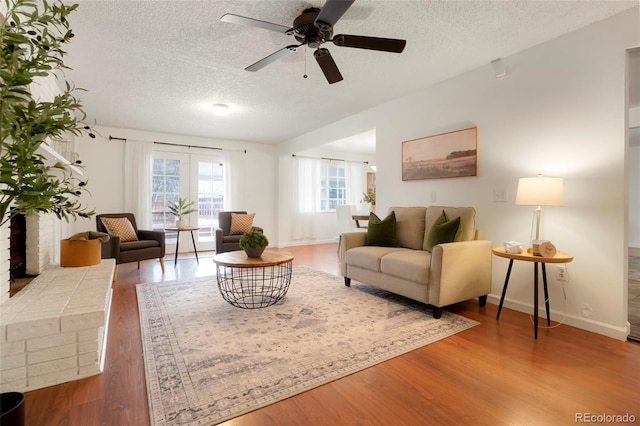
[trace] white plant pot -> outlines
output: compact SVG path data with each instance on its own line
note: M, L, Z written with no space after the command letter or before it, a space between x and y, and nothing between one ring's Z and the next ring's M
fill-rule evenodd
M176 220L176 227L181 229L185 227L185 221L182 219L178 219L180 220Z

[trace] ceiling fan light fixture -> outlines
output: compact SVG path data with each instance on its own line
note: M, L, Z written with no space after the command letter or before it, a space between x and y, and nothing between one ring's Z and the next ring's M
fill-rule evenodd
M215 104L212 106L212 110L215 115L223 116L228 114L229 112L229 106L226 104L217 103L219 104Z

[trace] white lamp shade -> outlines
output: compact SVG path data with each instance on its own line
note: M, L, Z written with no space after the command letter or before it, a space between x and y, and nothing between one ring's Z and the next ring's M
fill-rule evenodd
M537 176L539 177L521 178L519 180L515 203L519 205L552 206L563 206L563 179L558 177L549 177Z

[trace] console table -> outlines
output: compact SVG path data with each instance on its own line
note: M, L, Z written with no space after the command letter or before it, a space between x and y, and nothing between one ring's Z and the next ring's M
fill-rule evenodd
M546 263L568 263L573 260L573 256L569 254L561 252L557 252L555 256L549 257L536 256L529 252L525 251L521 253L509 253L502 247L497 247L492 249L493 254L497 256L509 259L509 264L496 318L498 320L500 315L507 289L511 271L514 260L532 262L534 266L534 336L537 340L538 332L538 295L539 291L538 274L538 266L540 263L542 272L545 303L547 318L547 324L550 325L550 313L548 295L546 268Z

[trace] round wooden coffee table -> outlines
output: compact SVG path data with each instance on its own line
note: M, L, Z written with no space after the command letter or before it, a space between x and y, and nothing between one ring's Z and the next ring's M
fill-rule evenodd
M213 260L216 265L216 273L219 290L223 298L233 306L250 309L270 306L276 303L286 295L291 282L292 262L294 257L291 253L265 250L260 258L248 258L244 251L235 251L222 253L214 256Z

